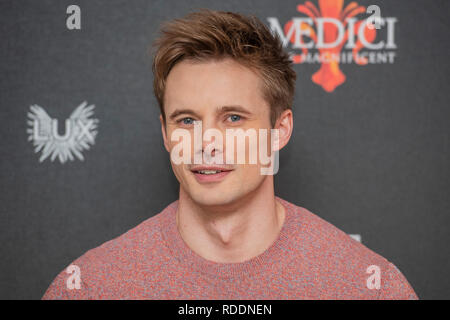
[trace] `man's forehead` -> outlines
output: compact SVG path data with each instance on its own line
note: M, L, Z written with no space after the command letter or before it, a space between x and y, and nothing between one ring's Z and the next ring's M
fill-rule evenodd
M184 88L188 89L192 88L199 89L203 87L231 87L239 91L243 91L248 87L253 88L257 86L260 81L260 77L252 70L230 59L224 59L219 61L213 60L211 61L193 62L189 60L184 60L176 64L169 73L166 82L166 90L171 89L175 89L179 90ZM241 86L244 82L247 86Z
M249 69L241 66L231 65L235 62L231 61L223 62L223 65L218 66L221 62L214 61L208 62L194 62L196 63L182 61L173 68L167 79L165 97L165 105L169 107L184 108L195 107L197 108L199 104L217 107L241 105L245 108L251 108L252 104L262 99L259 77Z

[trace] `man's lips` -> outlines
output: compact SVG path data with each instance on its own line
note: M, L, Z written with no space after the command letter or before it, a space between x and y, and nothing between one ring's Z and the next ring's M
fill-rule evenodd
M196 167L192 167L189 169L193 172L208 171L232 171L232 169L228 167L214 166L194 166Z
M215 166L197 166L190 169L193 173L197 181L201 183L208 182L217 182L222 180L233 170L229 168L225 167Z

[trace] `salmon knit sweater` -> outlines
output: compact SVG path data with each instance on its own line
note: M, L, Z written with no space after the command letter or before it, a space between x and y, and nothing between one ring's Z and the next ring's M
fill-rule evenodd
M260 255L240 263L218 263L204 259L189 248L180 236L176 224L175 216L178 200L167 206L164 210L117 238L87 252L72 263L80 268L80 288L68 289L67 281L71 275L64 270L56 278L44 294L43 299L418 299L415 293L403 275L393 264L306 209L276 197L285 206L286 214L285 221L276 241ZM368 285L368 280L373 274L367 272L367 268L374 265L378 267L381 282L379 288Z

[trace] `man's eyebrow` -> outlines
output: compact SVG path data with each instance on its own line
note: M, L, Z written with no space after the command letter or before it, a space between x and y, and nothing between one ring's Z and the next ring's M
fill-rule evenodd
M216 111L217 114L229 112L239 112L248 115L252 113L240 105L225 105L217 108ZM169 119L173 120L173 119L182 114L191 115L198 117L196 118L201 118L200 117L196 112L191 109L177 109L171 113L169 117Z
M169 118L172 120L178 116L182 114L186 114L191 115L198 117L200 116L192 110L190 109L176 109L175 111L170 114Z
M251 112L240 105L224 105L226 106L221 106L217 108L216 112L219 113L234 112L238 112L246 114L251 114Z

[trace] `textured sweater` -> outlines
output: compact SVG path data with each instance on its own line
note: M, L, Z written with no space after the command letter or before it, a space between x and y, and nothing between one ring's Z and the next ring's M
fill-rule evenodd
M79 267L80 289L71 287L67 282L73 283L73 276L64 270L57 276L44 295L42 299L417 299L416 294L400 271L391 263L335 227L309 211L277 197L286 209L285 221L275 242L261 254L244 262L236 263L218 263L204 259L189 248L180 235L176 225L176 212L178 200L167 206L164 210L122 235L87 252L71 264ZM376 278L378 274L380 280L377 285Z

